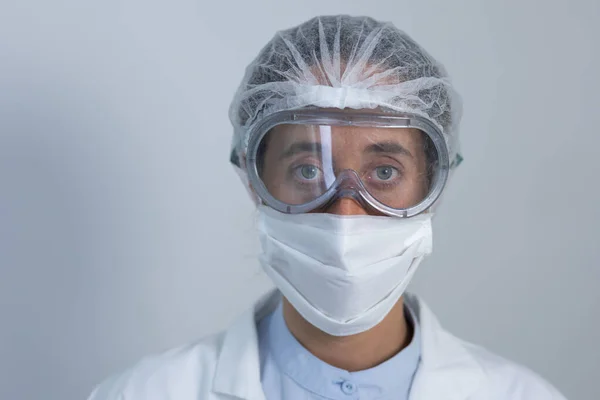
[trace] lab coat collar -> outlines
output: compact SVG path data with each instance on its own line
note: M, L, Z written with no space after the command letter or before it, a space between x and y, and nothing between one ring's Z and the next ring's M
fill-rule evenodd
M428 307L414 295L406 294L404 299L417 316L421 329L421 359L410 394L410 400L433 399L442 398L450 400L465 400L477 389L484 377L484 372L479 364L459 340L444 330ZM274 310L281 299L281 293L276 289L265 295L256 302L255 306L242 315L225 333L213 382L213 391L247 400L265 400L260 379L260 360L256 322Z

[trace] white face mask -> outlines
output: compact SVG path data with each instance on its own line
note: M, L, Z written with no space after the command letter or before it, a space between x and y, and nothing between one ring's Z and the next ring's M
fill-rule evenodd
M373 216L345 216L318 213L296 214L284 214L264 206L259 206L258 226L262 250L260 261L264 269L286 298L305 319L326 333L337 336L347 336L368 330L381 322L404 292L414 273L424 256L431 253L432 243L431 214L421 214L407 219Z

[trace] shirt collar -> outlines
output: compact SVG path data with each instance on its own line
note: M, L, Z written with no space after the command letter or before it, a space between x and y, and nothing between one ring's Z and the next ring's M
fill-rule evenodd
M369 393L379 397L390 393L407 395L419 362L421 348L419 323L409 309L407 314L412 321L414 326L413 338L408 346L393 357L381 364L369 369L357 372L349 372L330 365L317 358L299 343L288 329L283 316L281 302L267 322L266 333L266 341L271 354L282 374L286 375L300 386L309 391L330 399L351 398L350 394L356 395ZM348 385L349 390L341 391L341 385Z

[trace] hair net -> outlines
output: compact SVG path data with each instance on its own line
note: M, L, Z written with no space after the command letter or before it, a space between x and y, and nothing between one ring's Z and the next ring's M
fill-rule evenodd
M229 115L234 128L231 161L240 168L245 168L239 159L245 155L248 140L253 126L269 115L280 111L311 107L368 109L379 108L391 112L398 111L415 113L432 121L443 133L449 148L451 164L459 164L457 128L461 112L460 101L451 84L444 67L429 55L410 37L390 23L383 23L367 17L333 16L323 16L314 18L296 27L278 32L249 66L231 104Z

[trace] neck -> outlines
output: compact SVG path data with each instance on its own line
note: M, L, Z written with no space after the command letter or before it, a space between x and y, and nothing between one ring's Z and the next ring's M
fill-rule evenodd
M405 316L402 298L397 302L381 323L369 330L355 335L339 337L330 335L320 330L304 319L284 297L283 302L283 313L287 327L297 340L310 352L318 358L331 365L351 372L365 370L381 364L392 357L409 344L412 338L412 326L408 324Z

